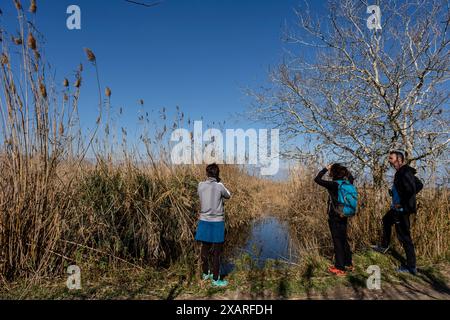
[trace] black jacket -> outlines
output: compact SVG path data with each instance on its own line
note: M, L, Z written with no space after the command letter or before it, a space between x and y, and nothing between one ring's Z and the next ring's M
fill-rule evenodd
M321 179L329 171L325 168L319 172L314 181L321 186L325 187L328 191L329 195L328 202L328 214L330 219L335 219L344 220L348 219L345 217L341 217L337 211L334 209L338 207L338 192L339 186L338 182ZM353 185L354 179L351 175L348 179Z
M423 183L414 175L418 172L413 168L408 165L403 165L396 173L394 179L394 185L399 195L402 208L404 212L409 214L417 212L416 195L419 192L423 189Z

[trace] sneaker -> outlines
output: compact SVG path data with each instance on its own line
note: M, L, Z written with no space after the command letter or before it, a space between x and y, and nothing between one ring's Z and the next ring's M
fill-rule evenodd
M416 275L417 273L417 268L413 267L415 268L410 268L406 266L402 266L396 270L399 273L409 273L413 275Z
M345 276L346 274L346 272L337 268L334 266L330 266L328 269L329 272L337 276Z
M355 269L356 268L352 265L348 266L345 267L345 268L347 272L353 272Z
M203 273L202 275L202 279L205 281L208 280L212 280L213 278L213 274L209 273L207 274Z
M221 280L220 278L217 280L212 280L212 285L216 287L224 287L228 285L228 281L224 280Z
M385 247L377 245L372 245L371 247L373 250L383 254L386 254L388 252L389 248L390 247Z

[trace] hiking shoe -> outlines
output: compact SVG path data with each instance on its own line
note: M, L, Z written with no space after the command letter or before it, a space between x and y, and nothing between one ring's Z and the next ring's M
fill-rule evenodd
M417 268L413 267L415 268L410 268L406 266L402 266L396 270L399 273L409 273L413 275L416 275L417 273Z
M345 267L345 268L347 272L353 272L355 269L356 268L352 265L348 266Z
M212 280L213 278L213 274L209 273L207 274L203 273L202 276L202 280L206 281L207 280Z
M219 279L217 280L212 280L212 285L216 287L224 287L228 285L228 281Z
M337 268L334 266L330 266L328 269L329 272L337 276L345 276L346 274L346 272Z
M390 247L385 247L377 245L372 245L371 247L373 250L383 254L386 254L388 252L389 248Z

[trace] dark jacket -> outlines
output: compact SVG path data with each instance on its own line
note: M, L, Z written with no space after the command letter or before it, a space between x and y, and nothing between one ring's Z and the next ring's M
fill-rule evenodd
M400 197L400 202L404 212L410 214L417 212L416 195L419 192L423 189L423 183L414 175L418 172L413 168L408 165L403 165L396 173L394 177L394 185Z
M323 180L323 176L329 171L325 168L319 172L314 181L321 186L325 187L328 191L329 195L328 202L328 214L330 219L339 219L346 220L346 217L341 217L339 213L334 209L338 207L338 194L339 184L335 181ZM353 185L354 179L351 175L348 179Z

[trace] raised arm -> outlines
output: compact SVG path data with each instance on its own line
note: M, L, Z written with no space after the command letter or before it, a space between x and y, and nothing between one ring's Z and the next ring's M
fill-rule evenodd
M229 190L223 185L224 184L220 182L218 183L221 187L221 193L222 197L226 199L230 199L231 198L231 194Z
M321 186L322 186L328 189L329 190L333 190L335 187L335 182L324 180L323 177L328 171L328 170L329 169L325 168L321 170L315 178L314 181Z

